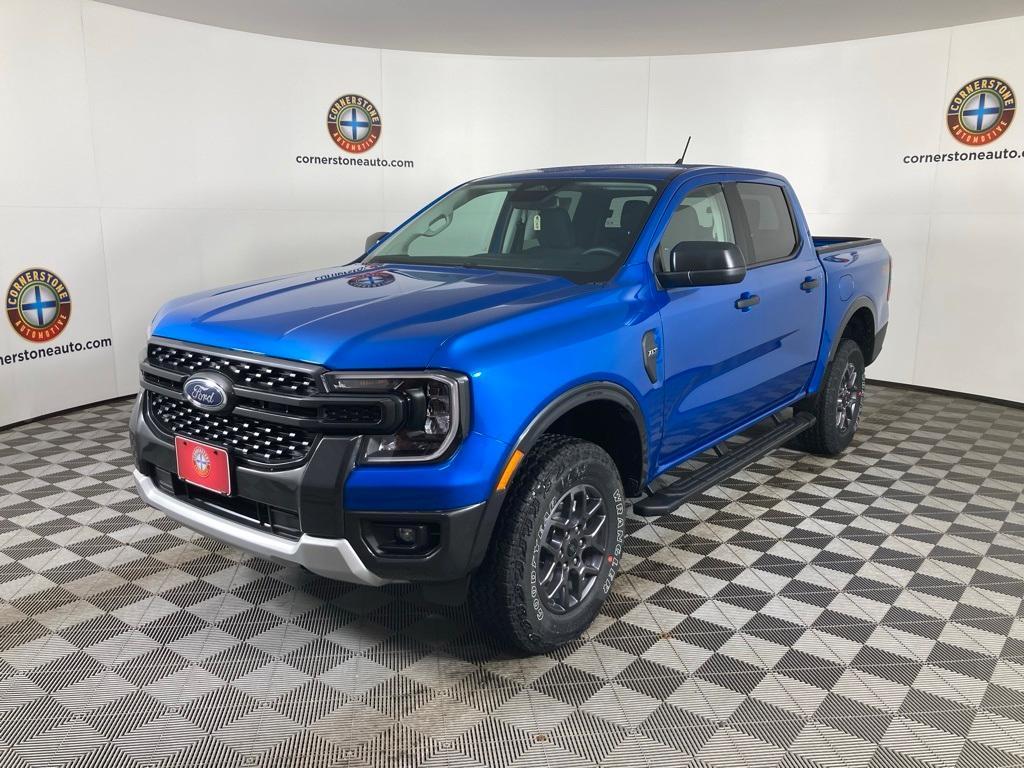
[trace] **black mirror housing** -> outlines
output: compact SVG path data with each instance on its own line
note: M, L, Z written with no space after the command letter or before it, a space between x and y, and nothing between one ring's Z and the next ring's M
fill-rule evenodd
M386 231L380 231L372 234L366 238L364 253L368 252L390 233Z
M667 288L734 284L742 281L746 274L746 266L739 248L732 242L681 241L673 247L669 257L668 272L659 272L657 276L662 285Z

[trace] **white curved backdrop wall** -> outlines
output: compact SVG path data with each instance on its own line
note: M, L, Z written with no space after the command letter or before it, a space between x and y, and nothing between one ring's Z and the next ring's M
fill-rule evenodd
M904 164L905 155L961 151L945 127L945 107L960 84L992 74L1024 89L1024 18L864 41L736 54L616 59L515 59L405 53L286 40L206 27L80 0L4 0L0 5L0 279L4 286L23 269L42 266L59 274L71 289L72 313L67 330L50 345L25 342L4 320L0 332L0 425L137 390L137 363L147 324L163 300L200 288L347 262L357 255L368 232L390 228L437 193L467 178L505 170L554 164L672 161L692 133L689 161L752 165L782 171L794 183L817 233L882 236L895 256L891 326L885 351L871 373L876 378L1024 401L1024 326L1017 297L1024 277L1024 159ZM346 92L367 96L382 110L383 137L367 157L413 160L413 169L300 164L295 156L339 156L326 130L326 109ZM107 340L111 345L25 360L24 352ZM1024 152L1024 117L991 147Z

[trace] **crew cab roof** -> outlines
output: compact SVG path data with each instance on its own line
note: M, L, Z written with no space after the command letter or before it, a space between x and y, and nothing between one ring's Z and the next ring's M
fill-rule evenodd
M764 171L726 166L692 164L688 165L666 164L606 164L551 167L498 174L477 179L477 181L523 181L550 178L637 180L663 181L672 179L682 174L702 170L742 171L755 174L772 176L777 175Z

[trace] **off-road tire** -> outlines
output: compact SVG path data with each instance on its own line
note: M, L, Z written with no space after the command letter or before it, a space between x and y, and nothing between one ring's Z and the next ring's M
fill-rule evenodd
M812 413L816 418L815 425L799 435L790 443L792 447L822 456L836 456L842 453L852 441L858 427L864 386L865 368L864 357L858 345L850 339L842 339L833 358L829 365L819 391L813 396L798 403L795 410ZM856 400L856 411L842 427L838 422L838 412L844 386L844 378L849 375L850 365L855 373L854 396Z
M509 650L533 654L551 651L579 637L593 621L606 597L619 566L624 538L625 499L621 480L615 464L607 453L595 444L564 435L544 435L524 459L505 498L484 562L473 576L470 587L470 604L478 622ZM579 603L561 615L548 609L538 593L537 584L543 577L538 565L545 526L563 495L582 484L596 489L602 497L608 536L596 581Z

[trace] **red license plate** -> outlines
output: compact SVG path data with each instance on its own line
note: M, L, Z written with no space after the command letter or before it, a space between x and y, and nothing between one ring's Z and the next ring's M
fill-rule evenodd
M229 460L227 452L217 447L180 437L175 437L175 444L178 476L184 481L220 494L227 495L231 494L231 477Z

